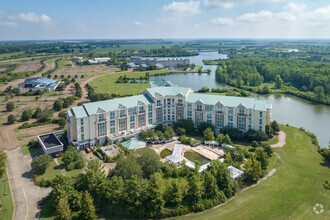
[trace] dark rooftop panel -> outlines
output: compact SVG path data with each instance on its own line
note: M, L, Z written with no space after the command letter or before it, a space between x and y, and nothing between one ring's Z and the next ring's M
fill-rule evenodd
M53 133L49 134L47 134L39 136L40 139L43 143L46 148L50 148L61 145L63 144L60 142L59 141Z

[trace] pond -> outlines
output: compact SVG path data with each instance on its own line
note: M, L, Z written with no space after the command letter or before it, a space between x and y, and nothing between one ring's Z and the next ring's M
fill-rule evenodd
M193 151L188 151L184 153L184 157L193 162L194 164L197 159L200 163L200 166L204 165L212 161L199 154Z
M272 120L275 120L281 124L288 124L297 127L302 127L316 134L320 143L321 147L327 147L329 143L330 133L330 106L315 104L296 97L284 95L270 95L266 96L264 95L252 94L253 97L259 100L264 100L272 104ZM201 87L206 86L210 88L230 88L230 86L220 83L215 82L215 75L216 65L204 65L203 66L202 59L220 59L218 58L226 59L227 56L219 54L216 52L201 52L198 56L188 57L191 61L197 65L202 65L204 69L210 69L212 70L211 74L207 74L189 73L168 75L164 76L150 77L151 79L160 78L171 81L173 84L184 87L189 87L196 91L200 89Z

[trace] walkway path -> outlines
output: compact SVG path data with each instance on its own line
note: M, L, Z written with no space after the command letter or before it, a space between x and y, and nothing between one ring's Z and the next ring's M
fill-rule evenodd
M32 160L31 155L24 155L20 148L10 150L6 151L8 157L8 161L7 165L8 169L8 175L10 182L14 204L15 208L13 218L15 220L27 220L39 218L38 217L40 213L40 209L38 209L38 202L45 198L45 197L49 195L51 188L40 187L34 184L33 180L33 176L30 165Z
M279 140L278 143L271 145L269 145L273 148L277 148L282 147L286 144L286 136L285 132L281 131L279 131L278 140Z
M58 161L57 158L54 158L54 160L56 164L59 168L64 176L67 176L67 174L61 165Z

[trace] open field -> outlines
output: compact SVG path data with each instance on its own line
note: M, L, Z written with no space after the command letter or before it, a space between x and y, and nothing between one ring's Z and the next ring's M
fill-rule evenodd
M123 72L99 77L95 79L89 83L94 89L96 93L103 93L123 95L134 95L139 94L141 90L145 89L150 87L148 83L116 83L117 79L121 76L125 75L130 78L135 78L137 79L141 77L145 77L146 73L149 72L150 76L165 74L171 74L178 71L158 70L154 70L152 71L145 71L139 72L141 71L131 72ZM179 71L181 73L186 71Z
M311 138L303 132L291 127L282 126L280 127L287 135L287 144L282 148L277 148L273 150L281 156L279 168L273 176L256 186L244 192L240 195L228 202L216 208L208 210L202 213L193 214L181 217L177 219L328 219L330 212L329 210L330 198L329 192L322 186L325 180L330 177L329 163L324 162L322 157L311 142ZM313 211L313 207L318 203L324 205L324 212L318 215Z
M39 69L42 65L41 66L40 62L36 63L26 64L21 64L12 72L14 73L25 72L30 71L34 71Z
M13 212L14 208L13 203L11 191L9 187L8 177L7 176L7 171L1 179L0 177L0 194L1 204L2 206L0 212L0 219L4 219L2 220L8 219L12 219ZM6 195L4 195L5 191L6 189Z

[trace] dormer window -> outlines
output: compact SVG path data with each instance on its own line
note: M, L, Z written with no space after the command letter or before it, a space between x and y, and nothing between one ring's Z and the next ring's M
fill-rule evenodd
M183 103L182 99L178 99L178 103L181 104Z
M161 100L157 100L157 106L160 106L161 104Z
M239 110L239 114L244 114L244 109L240 108Z
M105 119L105 115L103 114L99 114L98 116L98 120L100 120L100 121Z
M122 110L120 110L120 117L126 116L126 110L124 109Z
M217 106L217 111L223 111L223 107L220 105Z
M197 109L203 109L202 104L197 104Z

